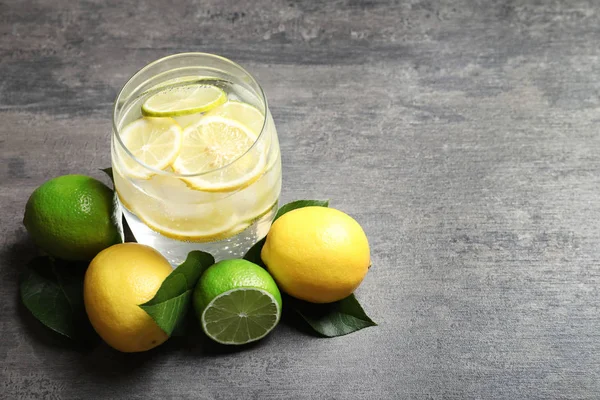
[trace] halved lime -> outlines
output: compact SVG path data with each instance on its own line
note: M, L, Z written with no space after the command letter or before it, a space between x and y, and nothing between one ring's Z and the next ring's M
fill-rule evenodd
M279 306L273 295L262 289L250 288L240 288L223 293L214 299L207 307L203 313L201 318L203 330L212 339L223 344L246 344L260 339L267 335L278 323L281 313Z
M266 270L246 260L236 259L222 261L208 268L203 274L194 292L194 306L204 331L210 338L220 343L239 345L249 343L260 339L267 335L279 322L282 309L281 295L273 279Z
M215 107L224 103L227 101L227 95L222 89L216 86L200 83L195 84L184 85L167 88L149 97L142 106L142 113L147 116L156 117L169 117L180 116L204 112L208 111Z

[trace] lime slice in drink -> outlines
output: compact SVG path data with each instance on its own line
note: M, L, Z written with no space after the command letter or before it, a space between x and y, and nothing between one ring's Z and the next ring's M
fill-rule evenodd
M267 335L279 322L282 309L281 295L273 279L266 270L248 261L236 259L222 261L208 268L203 274L194 292L194 307L205 333L212 339L220 343L238 345L249 343L260 339Z
M127 175L138 178L145 179L149 178L153 173L148 167L158 170L162 170L169 166L175 160L179 153L182 141L182 131L178 124L171 118L140 118L127 125L122 131L120 135L122 141L125 146L137 160L146 165L143 166L122 150L119 151L120 164Z
M204 76L188 75L167 80L158 84L154 86L143 94L150 92L154 92L160 89L170 88L174 86L178 86L198 84L207 85L214 85L219 86L227 83L228 81L225 79L212 76Z
M181 151L172 164L174 171L180 174L201 174L197 176L183 178L193 189L211 192L224 192L236 190L250 185L258 179L264 171L266 166L266 158L264 149L260 146L253 146L258 136L251 130L237 121L219 116L206 116L184 130Z
M161 90L148 98L142 106L142 113L147 116L156 117L173 117L205 112L227 101L227 95L222 89L212 85L199 83L194 84L175 86Z

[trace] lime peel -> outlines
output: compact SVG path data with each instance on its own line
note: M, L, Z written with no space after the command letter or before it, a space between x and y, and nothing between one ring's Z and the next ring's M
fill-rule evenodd
M202 327L205 333L213 340L222 344L232 344L236 345L245 344L260 340L270 333L279 322L281 315L281 308L275 297L267 291L262 289L250 287L241 287L224 292L213 299L207 306L203 312L201 317ZM238 296L244 292L243 299L246 300L249 291L262 296L266 296L270 299L270 303L260 304L260 297L252 302L247 308L239 309L237 313L222 307L226 301L236 302L229 298L232 296ZM221 339L220 336L231 328L237 321L237 326L232 334L233 339L229 340ZM221 327L225 326L220 332L216 333L207 325L213 324L217 324L221 322ZM246 340L234 340L239 334L243 335L242 329L246 328ZM271 306L275 306L275 314L266 312L262 313L256 313L260 310L266 311ZM217 316L221 314L223 318L210 321L207 321L208 318ZM270 322L269 317L275 317L274 321ZM252 333L263 332L253 336Z
M205 112L210 110L226 102L227 100L227 94L219 87L202 83L198 83L167 88L156 93L149 97L142 105L142 112L145 116L160 117L168 117L181 116Z

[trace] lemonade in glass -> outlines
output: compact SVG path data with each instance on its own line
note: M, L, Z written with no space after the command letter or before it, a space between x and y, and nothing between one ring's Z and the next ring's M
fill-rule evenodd
M120 207L137 241L156 248L174 265L181 263L192 249L210 252L217 260L240 257L256 242L267 234L276 211L281 188L281 162L277 134L263 90L253 77L239 65L225 58L205 53L183 53L164 58L150 64L134 75L125 85L117 97L114 109L111 151L114 182Z

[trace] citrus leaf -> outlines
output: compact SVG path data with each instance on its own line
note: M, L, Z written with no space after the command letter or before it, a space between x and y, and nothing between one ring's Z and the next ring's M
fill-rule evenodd
M20 287L20 296L23 303L36 319L52 330L71 339L80 340L88 339L93 332L85 311L83 296L83 285L86 263L76 263L57 260L47 256L35 257L29 262L25 271L21 276Z
M144 311L150 315L157 324L167 335L171 336L173 332L183 321L190 307L192 291L201 275L210 265L214 264L214 259L212 255L201 251L193 251L188 254L185 262L176 268L164 281L154 297L150 300L140 306Z
M179 325L185 318L188 309L191 302L192 290L188 290L180 295L156 304L145 304L140 306L144 311L150 315L164 332L171 336Z
M261 258L261 252L265 242L267 238L263 238L258 242L250 248L243 258L262 267L266 269L265 265Z
M136 241L123 216L120 205L117 192L114 189L113 200L113 205L112 210L111 221L117 228L119 232L121 238L121 242L134 242ZM110 168L99 169L103 172L110 178L113 188L115 187L114 182L113 167L108 167Z
M114 186L114 180L113 171L112 167L109 168L101 169L110 179Z
M293 202L286 204L279 209L274 219L274 221L286 213L295 209L312 206L328 207L329 203L329 200L298 200Z
M289 297L286 300L287 305L293 309L312 329L315 332L325 337L333 337L345 335L377 324L368 317L355 296L351 295L337 302L324 304L318 304L310 303Z

